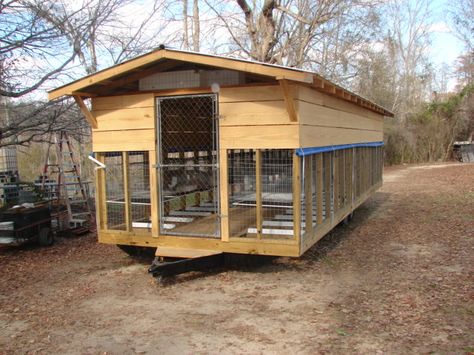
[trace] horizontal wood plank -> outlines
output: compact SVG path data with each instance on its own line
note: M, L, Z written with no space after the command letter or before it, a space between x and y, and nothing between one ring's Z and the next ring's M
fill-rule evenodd
M115 131L93 131L93 151L96 152L119 151L132 151L155 150L155 130L151 129L139 129L135 130Z
M240 102L269 101L276 100L283 100L283 96L281 91L277 85L267 85L265 86L247 86L243 87L221 88L219 95L219 103Z
M356 114L367 117L375 119L382 120L384 116L376 113L370 110L364 108L358 105L336 97L328 95L307 87L300 85L298 88L297 100L304 101L318 105L324 106L343 111Z
M139 129L154 129L155 114L154 108L152 107L134 108L129 108L110 110L97 110L93 112L98 122L98 131L107 130L116 130Z
M287 148L289 149L299 147L299 139L298 135L299 129L299 125L268 125L263 127L261 126L221 127L220 130L220 144L222 149L237 149L241 148L256 149L264 149L268 148L283 149Z
M287 124L297 124L291 122L287 113L285 104L283 100L279 100L277 101L242 102L226 103L221 103L219 108L220 116L219 122L221 127L226 126L231 126L264 125Z
M346 112L331 108L303 101L297 101L297 107L301 124L306 125L317 125L348 128L382 131L383 129L383 120L370 118L366 116L362 116L358 114Z
M339 128L318 126L302 125L300 129L300 147L315 147L336 145L357 143L381 141L383 140L383 132L375 131L361 130L345 128Z
M153 108L155 104L154 95L153 93L145 93L147 94L127 95L114 96L100 97L96 97L91 99L92 103L92 111L107 110L114 110L128 108L142 108L144 107Z

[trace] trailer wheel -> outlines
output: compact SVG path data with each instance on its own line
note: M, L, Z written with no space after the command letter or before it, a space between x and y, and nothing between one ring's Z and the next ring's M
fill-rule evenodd
M225 265L230 268L240 269L241 268L257 268L271 263L276 257L272 256L258 255L246 254L242 254L224 253L224 259Z
M53 234L51 232L50 228L46 227L44 227L40 229L38 237L38 241L40 246L45 246L43 247L50 246L53 244L54 240Z
M144 247L128 245L117 245L117 247L134 259L141 260L145 259L152 258L155 256L155 248Z

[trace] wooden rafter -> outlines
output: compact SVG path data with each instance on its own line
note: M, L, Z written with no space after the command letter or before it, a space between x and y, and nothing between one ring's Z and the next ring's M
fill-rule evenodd
M93 114L88 108L85 104L82 97L78 95L73 95L74 98L79 107L80 107L81 111L84 115L91 126L93 128L98 128L97 120Z

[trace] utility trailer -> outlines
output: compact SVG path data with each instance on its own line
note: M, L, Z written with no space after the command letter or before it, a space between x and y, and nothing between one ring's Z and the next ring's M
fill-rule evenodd
M53 244L54 238L51 229L51 214L48 206L42 205L27 204L27 207L19 206L5 210L0 215L0 245L6 245L17 246L32 241L36 241L42 246L49 246Z
M285 67L225 57L161 48L48 92L50 101L67 95L74 98L92 127L93 149L97 164L96 183L97 228L99 242L127 246L156 248L156 256L190 258L228 253L299 257L352 212L382 185L383 151L383 116L394 116L391 112L311 72Z

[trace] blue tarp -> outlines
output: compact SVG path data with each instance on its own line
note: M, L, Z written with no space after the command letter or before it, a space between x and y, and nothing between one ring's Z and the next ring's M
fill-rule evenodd
M316 147L300 148L296 149L296 154L299 156L306 156L326 152L330 152L338 150L353 148L362 147L379 147L384 145L384 142L380 141L379 142L357 143L353 144L337 145L332 146Z

